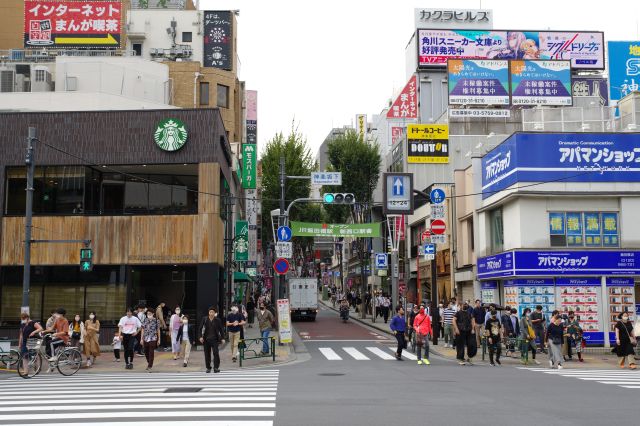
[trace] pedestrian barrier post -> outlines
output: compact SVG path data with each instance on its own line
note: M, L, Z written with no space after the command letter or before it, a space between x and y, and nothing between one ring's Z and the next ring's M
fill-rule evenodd
M239 360L239 366L242 367L243 360L271 357L274 362L276 357L275 348L275 337L268 337L264 338L260 338L240 340L238 347L240 355ZM262 349L264 342L270 342L270 352L264 353ZM252 356L247 356L247 354L252 354Z

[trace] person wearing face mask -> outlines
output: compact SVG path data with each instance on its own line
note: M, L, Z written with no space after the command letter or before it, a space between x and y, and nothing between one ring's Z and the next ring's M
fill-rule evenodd
M178 341L177 336L178 332L182 325L182 320L181 310L179 306L175 308L174 313L170 319L171 341L172 352L173 354L173 359L177 360L180 353L180 341Z
M137 317L133 315L132 309L128 308L126 312L126 315L121 318L118 324L120 339L122 342L124 347L125 369L133 369L134 348L136 337L140 331L142 325Z
M91 311L89 315L89 319L85 322L84 353L87 357L87 367L90 367L94 362L95 364L96 357L100 355L99 338L100 323L95 312Z
M31 320L29 314L23 312L21 315L21 321L19 339L18 346L21 354L27 353L27 340L43 330L42 326L37 322Z
M148 310L142 324L141 343L144 347L144 352L147 362L147 371L151 372L154 362L155 350L160 341L161 331L161 325L157 318L155 318L152 310Z
M265 355L269 353L269 349L268 338L275 320L273 315L270 311L266 310L266 307L264 303L260 303L259 308L257 315L261 336L263 340L263 345L261 355Z
M472 364L471 360L475 355L477 351L477 347L475 343L475 320L468 310L468 303L465 302L460 310L456 312L453 318L453 329L456 341L455 342L457 353L457 358L460 365ZM465 360L465 347L467 356L466 361Z
M226 325L229 333L229 339L231 344L232 358L232 362L236 362L238 354L238 346L240 338L240 332L242 327L245 323L244 316L239 311L238 306L233 305L231 311L227 317L226 321Z
M549 360L550 368L555 369L553 368L561 369L563 368L562 364L563 360L562 353L562 346L565 335L565 330L562 323L562 319L560 315L554 315L547 329L545 340L549 348Z
M81 320L80 314L76 314L73 319L69 324L70 345L77 348L82 352L82 345L84 342L85 332L85 328L84 324Z
M198 330L199 336L199 340L204 346L204 351L206 371L207 373L211 373L211 355L213 352L214 369L214 373L219 373L220 359L218 345L224 343L224 333L221 320L217 316L217 309L212 305L208 310L208 315L203 317Z
M488 344L490 364L492 366L501 365L500 359L501 351L501 343L504 331L501 323L498 318L496 309L492 309L490 312L490 318L485 323L485 329L484 333Z
M628 360L628 365L630 369L635 370L636 366L634 359L635 345L636 341L633 328L633 324L629 320L629 316L628 312L621 312L618 317L618 321L615 326L615 332L616 344L615 351L619 359L619 367L625 369L625 360Z
M540 362L536 358L537 347L536 346L536 336L530 319L531 309L529 308L525 308L520 319L520 337L522 341L521 358L521 363L526 365L528 362L527 352L531 351L532 361L539 366Z
M195 344L195 334L193 329L189 323L189 318L187 315L183 315L181 321L181 326L178 331L177 339L181 346L181 349L180 353L183 357L183 367L187 367L191 350L192 345Z
M413 321L413 328L416 335L416 348L417 364L420 365L424 364L428 365L430 364L429 357L429 340L432 334L431 319L426 311L424 306L421 306ZM422 358L422 350L424 347L424 358Z

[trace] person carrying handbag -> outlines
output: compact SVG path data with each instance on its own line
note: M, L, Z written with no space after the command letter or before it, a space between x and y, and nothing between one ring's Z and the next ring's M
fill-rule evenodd
M421 307L413 322L413 328L416 335L416 346L417 364L420 365L424 364L428 365L430 364L429 357L429 340L432 333L432 329L430 316L426 312L424 307ZM424 347L424 358L421 357L422 351Z
M618 315L619 320L615 326L616 345L615 349L616 353L619 358L619 367L625 369L625 360L628 360L628 365L631 370L635 370L636 366L634 358L635 350L637 343L634 333L634 329L632 324L629 320L629 316L628 312L624 312Z

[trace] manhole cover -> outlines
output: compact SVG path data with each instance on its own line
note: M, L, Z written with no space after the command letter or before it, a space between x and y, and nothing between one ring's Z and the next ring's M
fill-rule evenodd
M342 373L320 373L319 376L331 376L329 377L338 376L343 376L346 374Z
M181 388L168 388L163 392L166 393L194 393L198 392L202 390L202 388L194 388L196 387L190 388L183 387Z

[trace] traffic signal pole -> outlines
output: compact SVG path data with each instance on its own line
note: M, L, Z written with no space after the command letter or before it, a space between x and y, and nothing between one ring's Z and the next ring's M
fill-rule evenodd
M33 195L34 191L33 182L35 169L34 144L37 139L37 132L35 127L29 127L27 141L27 150L25 159L25 163L27 167L26 207L25 214L25 245L23 275L23 291L21 313L25 313L30 314L29 298L30 288L31 247Z

